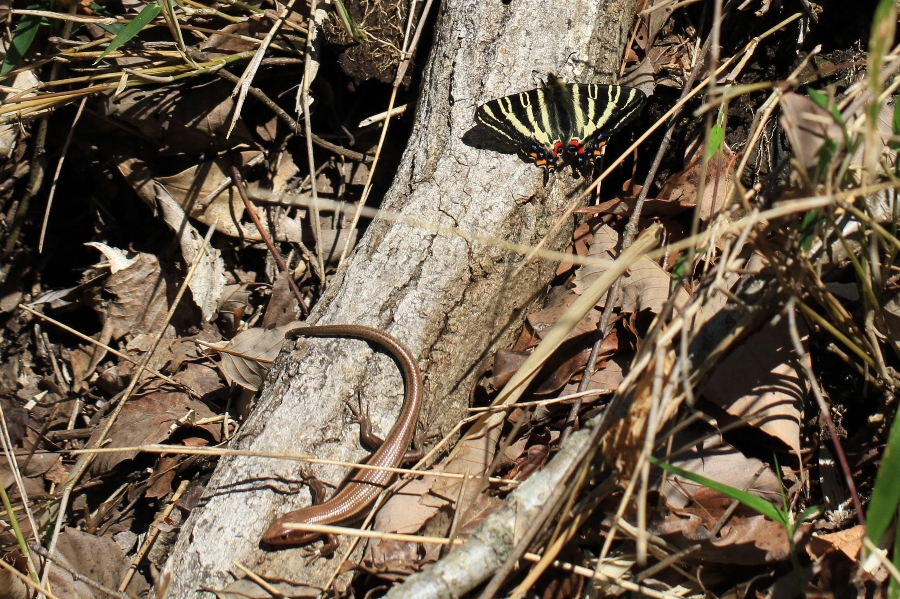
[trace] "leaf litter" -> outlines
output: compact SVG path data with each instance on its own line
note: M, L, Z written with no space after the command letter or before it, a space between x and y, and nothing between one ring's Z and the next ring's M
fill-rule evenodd
M620 395L629 400L605 438L592 478L572 496L584 498L608 479L618 483L559 558L595 568L600 553L620 566L619 580L695 597L712 588L720 596L795 596L792 551L805 566L804 593L817 596L887 596L888 568L864 560L862 517L846 504L854 494L833 456L845 449L850 473L867 500L896 409L896 211L891 194L855 192L860 181L890 180L896 173L896 112L889 101L876 106L872 139L881 173L864 172L865 146L858 138L869 83L843 77L863 56L807 63L804 80L824 89L825 104L790 81L798 54L785 58L786 33L777 33L767 51L733 67L724 83L769 82L780 111L756 125L749 120L765 99L756 90L732 97L726 107L725 140L709 160L702 117L683 113L659 171L646 190L627 173L584 210L543 308L529 315L513 350L491 355L471 398L481 408L506 385L544 335L622 252L628 226L661 225L669 245L704 232L706 242L638 260L621 279L618 292L598 302L541 370L523 397L485 438L463 441L449 458L397 491L376 515L376 530L465 539L502 506L506 493L541 471L567 433L584 425ZM333 274L342 249L361 235L340 212L323 214L316 239L307 208L277 201L287 192L358 202L377 135L366 129L351 131L353 94L335 82L385 79L397 64L395 12L348 2L350 19L363 23L368 41L324 65L314 85L316 142L323 149L311 174L295 125L265 102L288 106L279 73L298 67L305 47L306 17L294 14L252 83L259 92L228 135L234 110L231 84L206 73L249 58L271 25L273 8L218 3L207 13L183 11L199 51L186 62L170 39L151 28L113 48L98 67L83 46L109 36L98 7L79 7L90 24L41 48L19 37L5 64L16 62L0 93L0 195L8 218L0 310L5 316L0 405L17 467L4 460L0 476L21 516L26 500L43 534L75 460L70 451L96 443L104 429L108 449L168 443L173 453L156 457L133 450L98 455L75 496L56 549L62 563L49 578L58 597L97 594L84 577L113 590L123 583L137 545L126 538L144 531L180 485L210 469L177 450L218 445L232 436L249 392L259 390L300 305L318 298L323 276ZM84 117L92 127L60 176L82 203L49 210L50 239L66 257L43 278L29 236L38 221L19 221L15 208L33 168L34 126L51 111L56 131L81 96L91 98ZM654 90L643 128L670 105L697 64L699 12L649 0L641 3L624 82ZM828 507L799 525L793 549L784 527L715 490L646 465L650 455L798 513L817 504ZM440 546L381 540L370 545L361 565L392 583L442 557ZM723 49L735 56L751 30L761 34L786 16L766 3L746 2L727 16L753 24L743 32L726 27ZM577 596L587 584L603 594L622 595L625 587L547 572L533 590L543 598ZM831 203L734 228L752 212L824 195ZM71 62L67 92L42 94L50 74L37 64L45 58ZM251 174L250 189L264 199L249 210L231 185L231 166ZM167 319L178 287L198 251L206 254L190 292ZM712 334L724 320L737 332L724 351L703 350L704 335L727 341L727 333ZM355 35L334 13L323 30L340 46ZM268 235L288 253L288 270L281 270L261 244ZM821 22L805 21L803 27L826 36L838 7L825 7ZM215 225L223 240L213 249L203 247L197 227ZM147 590L148 561L139 564L128 591L137 594ZM143 380L120 412L113 408L138 375ZM639 149L637 176L649 167L654 148ZM169 535L177 532L180 516L154 525ZM754 304L754 285L781 293ZM4 548L17 552L10 529L3 528ZM764 314L754 325L738 320L756 310ZM44 315L39 318L17 308L23 301ZM793 329L787 322L790 308L802 315ZM85 331L91 343L57 326ZM145 373L136 366L155 347ZM38 535L22 516L24 535ZM327 272L317 272L315 247ZM682 550L677 566L664 559Z

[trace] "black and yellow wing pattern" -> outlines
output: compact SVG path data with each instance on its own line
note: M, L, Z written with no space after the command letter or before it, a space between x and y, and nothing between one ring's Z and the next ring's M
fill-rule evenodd
M640 90L628 87L593 84L567 84L550 74L547 84L543 87L496 99L479 106L476 112L476 120L519 148L526 160L551 171L558 166L564 153L571 154L577 166L591 163L599 153L607 138L624 126L639 113L647 98Z
M558 101L558 90L548 86L496 99L479 106L476 112L476 120L486 126L519 148L527 159L539 166L544 166L551 170L555 168L564 144L567 140L567 114Z
M571 103L572 127L570 131L567 150L574 155L577 166L592 162L599 154L607 139L626 125L639 114L646 101L646 95L636 88L595 84L570 84L566 86Z

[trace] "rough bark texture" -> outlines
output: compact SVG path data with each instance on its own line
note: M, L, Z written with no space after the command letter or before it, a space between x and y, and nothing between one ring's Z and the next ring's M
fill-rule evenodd
M536 244L570 203L583 181L573 182L568 169L551 177L545 186L543 172L515 156L475 149L461 140L473 126L475 106L489 99L535 87L549 71L578 82L613 82L633 18L634 0L577 0L548 4L541 0L492 1L446 0L439 9L434 44L425 70L414 132L382 208L413 220L526 244ZM425 377L425 406L421 419L431 435L447 432L465 414L468 390L479 367L497 347L509 344L526 313L539 304L556 265L538 260L511 277L523 261L522 255L416 226L379 220L372 223L343 274L335 279L309 322L376 325L404 341L418 357ZM231 446L239 449L313 454L324 458L357 461L365 455L357 443L357 427L346 424L345 402L360 399L369 406L377 432L387 432L399 408L403 388L392 360L358 340L301 340L277 362L258 406ZM234 580L234 560L261 574L322 585L336 566L336 560L320 560L307 567L300 550L261 551L258 538L275 516L309 503L308 491L297 483L302 472L311 472L337 486L346 472L334 467L300 467L298 463L257 458L222 459L200 503L185 524L170 561L170 599L197 596L200 589L223 588ZM571 232L571 222L555 235L548 247L563 248Z

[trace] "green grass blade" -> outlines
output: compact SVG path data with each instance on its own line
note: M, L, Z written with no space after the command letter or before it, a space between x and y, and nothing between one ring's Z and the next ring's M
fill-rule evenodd
M869 538L877 545L896 514L900 503L900 455L900 419L895 419L883 454L881 466L879 468L866 516L866 527Z
M726 496L731 498L778 523L784 525L788 523L786 516L769 502L756 495L715 481L694 473L686 471L652 457L649 458L652 463L669 472L690 480L719 492Z
M804 215L800 227L800 247L805 251L809 251L813 241L816 237L818 226L821 221L818 210L811 210Z
M724 103L720 108L716 122L710 129L710 135L707 147L706 156L707 161L711 160L715 155L722 148L725 135L725 129L723 125L724 117Z
M27 15L22 17L16 27L6 55L0 68L0 77L4 76L21 64L35 38L40 26L45 20L41 17ZM46 8L41 5L32 5L27 8L34 10L40 10Z
M160 13L160 6L156 3L152 3L145 6L135 18L117 34L106 49L100 55L97 59L94 64L100 61L108 55L133 38L149 23Z
M352 18L341 0L336 0L334 6L341 20L348 32L354 40L360 43L366 41L366 34Z
M897 7L894 0L880 0L874 12L868 50L868 74L870 81L870 89L875 97L881 92L883 85L881 70L885 55L889 52L896 34ZM878 115L880 108L879 103L872 101L869 106L869 117L873 124L877 122Z
M126 24L116 23L110 24L98 24L98 26L112 35L117 35L125 28ZM90 6L90 8L95 15L103 17L113 17L116 16L102 6L93 1Z
M892 126L892 130L895 135L900 135L900 103L895 103L895 107L893 115Z
M851 139L841 114L837 107L833 102L829 102L829 98L823 93L810 87L806 88L807 94L813 101L823 109L829 112L841 129L848 149L852 146ZM853 150L849 150L851 154Z
M892 125L892 131L895 136L900 135L900 102L896 102L893 114ZM889 145L892 149L896 151L900 151L900 143L894 141L890 141Z

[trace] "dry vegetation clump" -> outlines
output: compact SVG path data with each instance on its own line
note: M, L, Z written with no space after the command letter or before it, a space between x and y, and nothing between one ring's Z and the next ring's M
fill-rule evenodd
M539 309L528 315L515 343L471 364L470 418L442 438L429 439L425 473L383 504L372 527L378 531L471 541L452 552L435 540L379 537L362 553L332 555L335 571L356 573L327 591L360 597L395 584L392 597L454 580L456 596L575 597L636 594L654 597L897 597L900 581L897 389L900 384L900 225L897 6L892 0L843 3L640 0L618 82L640 88L649 99L642 115L610 141L595 167L544 173L522 161L515 173L541 189L571 184L571 210L545 225L549 235L574 221L574 233ZM165 561L187 516L201 505L217 459L245 423L290 327L330 292L372 217L396 218L378 210L408 143L429 43L443 24L433 3L375 0L309 4L295 1L19 2L0 8L0 204L2 208L0 420L5 515L0 523L4 596L141 596L166 590ZM248 564L236 564L221 594L299 595L304 574L265 581ZM495 237L488 242L519 260L544 259L538 249ZM478 169L508 158L485 150ZM508 93L533 89L537 81L514 81ZM434 235L465 235L434 227Z

